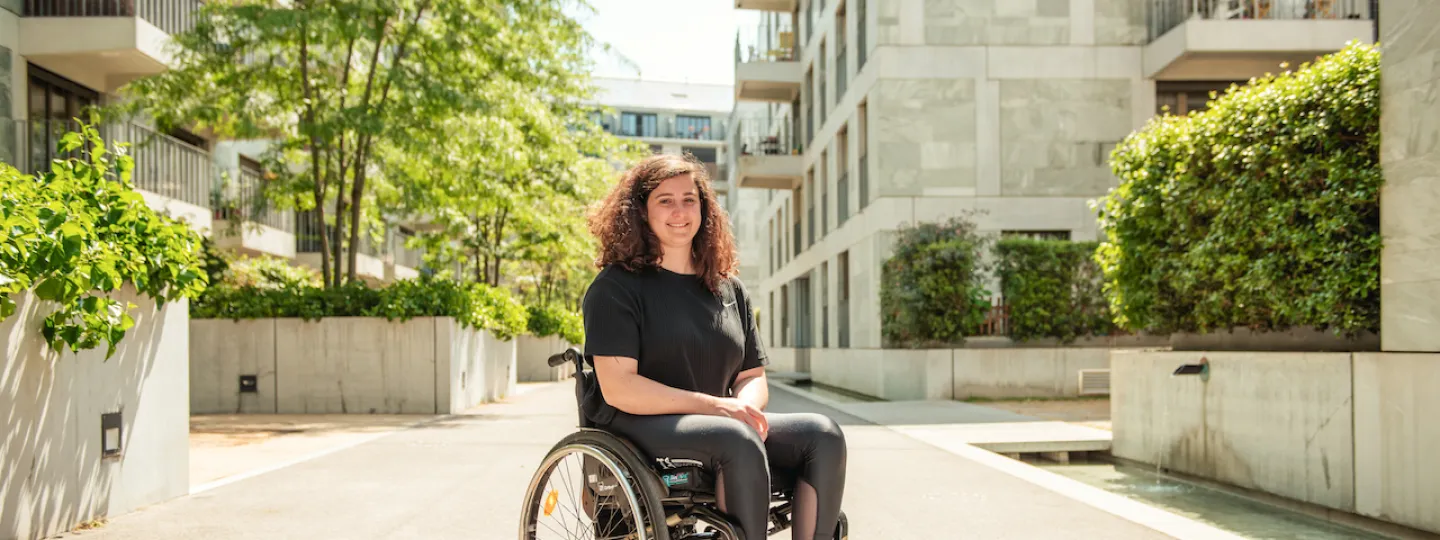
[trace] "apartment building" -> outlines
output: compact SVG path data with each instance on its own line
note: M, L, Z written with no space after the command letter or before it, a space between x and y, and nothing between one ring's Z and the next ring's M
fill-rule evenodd
M170 35L192 26L196 0L86 0L0 0L0 161L31 173L54 157L54 145L60 135L75 128L72 121L87 106L113 103L120 88L135 79L164 72L173 62L166 51ZM266 254L319 268L319 236L310 220L297 218L294 212L267 210L256 202L263 176L257 160L268 144L264 141L219 141L207 135L180 129L163 132L141 121L98 126L108 143L130 142L137 166L132 179L153 207L182 219L222 248L252 255ZM356 273L373 283L418 275L423 255L403 245L412 232L397 225L389 228L383 241L363 243Z
M609 109L609 113L595 112L592 119L609 133L648 144L652 152L678 155L691 154L705 164L720 203L731 217L732 226L744 249L752 250L742 254L741 279L759 280L760 262L759 230L754 217L763 201L763 192L758 190L736 190L730 180L730 150L732 115L736 104L732 86L598 77L593 80L599 91L595 103Z
M1204 109L1209 93L1340 49L1350 40L1373 42L1376 33L1374 1L1347 0L736 0L737 9L760 11L758 28L741 30L736 43L733 177L736 188L766 190L759 209L761 277L753 286L764 305L763 330L772 348L880 348L879 274L898 227L907 223L937 221L973 209L982 231L1076 240L1096 240L1099 228L1089 203L1118 184L1107 164L1108 154L1124 137L1164 110L1182 114Z

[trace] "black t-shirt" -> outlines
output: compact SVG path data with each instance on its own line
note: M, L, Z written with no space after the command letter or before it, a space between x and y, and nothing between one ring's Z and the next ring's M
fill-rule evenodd
M700 276L680 274L658 267L634 273L613 264L601 270L586 292L582 307L585 330L585 351L587 355L628 357L638 360L638 374L671 387L728 398L733 380L741 371L768 365L768 360L755 323L750 301L743 285L736 277L722 283L718 297L707 288Z

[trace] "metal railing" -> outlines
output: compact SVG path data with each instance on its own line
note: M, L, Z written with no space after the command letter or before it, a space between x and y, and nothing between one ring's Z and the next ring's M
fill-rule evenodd
M692 127L680 128L670 123L659 125L654 129L639 128L630 130L624 128L618 118L611 121L606 121L602 126L603 130L614 135L626 137L660 138L690 140L715 141L724 141L727 133L723 122L718 123L714 122L707 126L703 126L698 129Z
M135 160L131 179L135 187L169 198L208 208L212 207L212 191L216 185L217 173L209 153L180 140L133 123L100 124L95 127L108 149L113 150L117 143L129 143L127 153ZM57 154L56 143L67 133L80 131L80 125L73 121L41 119L3 120L4 127L0 136L0 159L27 174L47 170L53 160L71 157Z
M739 146L739 155L787 155L799 153L799 148L790 131L789 125L782 121L777 121L761 116L736 120L735 127L737 131L736 141Z
M798 61L798 49L792 25L783 19L772 19L757 26L753 33L737 33L735 49L735 63Z
M195 21L195 13L202 5L201 0L24 0L23 15L27 17L138 17L150 23L168 34L177 34L193 28Z
M290 232L295 231L295 216L294 212L272 208L270 202L264 193L264 179L260 173L246 169L239 169L236 173L237 180L234 187L219 195L215 204L215 217L221 219L261 224L281 231Z
M1154 40L1191 19L1222 20L1335 20L1340 19L1369 20L1373 18L1366 1L1360 0L1151 0L1148 11L1149 39Z

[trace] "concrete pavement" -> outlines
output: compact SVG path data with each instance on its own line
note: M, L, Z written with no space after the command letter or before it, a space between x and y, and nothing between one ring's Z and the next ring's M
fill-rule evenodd
M544 385L506 403L483 406L472 412L411 427L307 461L111 519L103 528L64 536L90 540L267 539L515 539L522 492L539 462L554 442L572 431L575 421L572 386L566 382ZM785 391L772 392L772 411L818 411L836 418L844 427L850 450L846 507L853 539L992 538L1097 538L1111 539L1170 537L997 467L946 450Z

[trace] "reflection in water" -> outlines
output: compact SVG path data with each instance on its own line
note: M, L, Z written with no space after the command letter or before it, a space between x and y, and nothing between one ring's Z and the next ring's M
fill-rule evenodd
M1078 464L1062 465L1051 463L1033 463L1040 468L1147 504L1248 538L1282 540L1385 539L1389 537L1354 529L1202 486L1171 479L1141 468L1093 462Z

